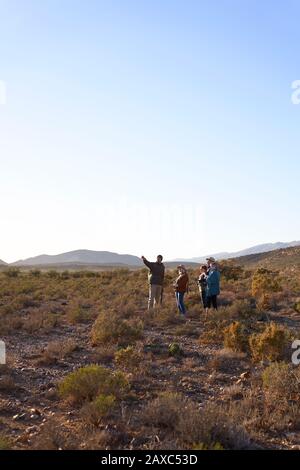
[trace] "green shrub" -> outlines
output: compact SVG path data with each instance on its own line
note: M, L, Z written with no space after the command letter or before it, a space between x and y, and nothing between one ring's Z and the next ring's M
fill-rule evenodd
M222 276L225 280L234 280L234 281L238 280L242 278L244 273L244 269L241 266L237 265L230 261L223 261L220 267L220 269Z
M121 398L129 386L127 379L121 372L114 373L107 369L98 365L90 365L78 369L66 376L59 385L59 393L61 397L66 398L78 403L81 403L85 401L92 401L98 394L111 395Z
M227 410L218 404L211 403L207 405L199 410L197 405L180 394L176 393L165 392L161 394L147 405L143 412L143 420L145 424L157 428L161 428L172 432L175 437L185 446L180 448L192 448L200 446L203 449L245 449L250 447L250 442L248 434L242 426L240 422L235 422L228 414Z
M249 320L253 319L254 320L258 317L259 313L254 307L249 300L236 300L229 306L224 308L228 318L239 320Z
M257 306L260 310L265 311L266 309L266 311L270 310L275 307L273 297L268 293L263 293L257 300Z
M299 301L295 303L293 307L296 312L299 313L300 313L300 301Z
M59 277L59 273L55 270L51 270L47 271L47 276L52 279L55 279Z
M106 344L117 344L121 346L127 346L135 342L143 337L143 323L135 319L131 320L125 320L118 317L115 313L107 312L103 312L99 314L93 326L91 336L92 344L96 346Z
M30 275L34 277L40 277L41 275L41 271L38 269L34 269L30 270Z
M224 448L221 443L218 442L210 444L211 445L202 442L201 443L195 444L193 446L193 450L224 450Z
M6 276L10 278L14 278L18 277L20 273L20 269L19 268L11 267L4 270L5 277Z
M169 343L168 349L169 355L174 357L178 357L184 354L179 344L177 343L171 343L170 345Z
M115 353L115 362L118 367L132 371L136 370L140 367L142 359L142 354L134 349L132 346L128 346L127 348L123 348L119 350Z
M86 322L90 320L92 315L91 312L89 305L82 304L81 302L75 301L68 306L67 315L67 317L68 321L72 324L82 323Z
M0 434L0 450L10 450L11 448L11 443L9 439L3 434Z
M179 316L177 311L171 307L169 306L161 306L157 308L156 308L151 312L152 314L152 320L154 325L162 326L166 326L175 324L179 324L183 322L184 320Z
M272 402L276 401L277 403L282 400L286 401L294 399L299 400L300 388L300 377L299 370L292 365L284 362L277 362L268 366L262 373L263 389Z
M68 270L64 270L61 274L61 276L60 274L61 279L65 280L70 278L70 272Z
M246 326L242 323L237 321L232 323L226 328L224 330L224 347L239 352L239 351L244 352L248 350L248 332Z
M107 395L99 394L93 401L85 403L81 411L81 415L84 421L95 426L99 425L102 419L111 413L115 407L116 403L116 398L112 395Z
M255 297L260 297L265 294L271 293L278 292L282 289L281 284L281 280L277 273L264 268L258 268L254 274L252 278L252 295Z
M253 360L255 361L264 360L277 361L285 358L287 351L288 346L291 339L291 332L284 327L272 323L268 325L262 333L252 334L249 339L250 348Z
M172 392L161 392L158 397L149 403L147 405L143 411L143 420L147 425L151 425L155 427L159 427L171 430L174 430L179 422L181 414L187 405L187 401L181 394Z

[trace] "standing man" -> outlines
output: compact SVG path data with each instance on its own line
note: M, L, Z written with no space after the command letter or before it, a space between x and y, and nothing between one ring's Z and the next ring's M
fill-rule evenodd
M165 271L165 267L163 263L162 264L163 256L158 254L156 262L149 262L143 255L141 258L144 264L148 267L150 271L148 276L149 284L149 293L148 310L153 308L154 304L156 306L162 302L162 294L164 278Z

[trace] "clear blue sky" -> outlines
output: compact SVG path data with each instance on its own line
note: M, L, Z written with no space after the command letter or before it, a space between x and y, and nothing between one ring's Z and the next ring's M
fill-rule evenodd
M0 105L1 220L0 243L0 258L10 261L42 253L52 254L79 248L114 251L149 256L162 252L166 258L189 257L217 251L236 250L262 242L288 241L300 238L300 168L299 147L300 107L291 103L291 83L300 78L299 52L300 36L299 22L300 6L299 1L217 0L143 0L80 1L74 0L0 0L0 79L6 83L6 104Z

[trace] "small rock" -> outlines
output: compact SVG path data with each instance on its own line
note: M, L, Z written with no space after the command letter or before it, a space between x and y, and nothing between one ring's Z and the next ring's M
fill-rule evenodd
M24 443L25 444L29 442L29 437L25 434L24 434L20 436L16 439L16 442Z
M250 374L250 371L245 371L247 372L243 372L240 376L241 379L244 379L249 378Z
M25 433L27 434L31 434L38 431L38 427L34 425L35 426L30 426L26 429Z
M31 414L33 415L30 415L30 419L35 420L36 420L40 417L39 416L35 414Z
M22 414L18 414L14 415L12 419L15 420L23 419L26 415L25 413L20 413Z

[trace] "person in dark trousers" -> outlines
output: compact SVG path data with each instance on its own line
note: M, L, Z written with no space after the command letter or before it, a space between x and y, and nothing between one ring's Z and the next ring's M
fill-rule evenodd
M163 256L158 254L156 262L149 262L143 255L141 258L143 262L149 269L149 273L148 277L149 283L149 291L148 310L153 308L155 306L162 303L163 283L164 283L165 267L163 263Z
M207 277L206 301L206 313L208 313L208 308L209 310L212 306L216 311L218 307L217 302L217 297L220 293L220 273L217 267L217 265L215 261L210 263L209 271Z
M178 268L178 276L174 282L175 293L177 306L179 311L181 315L186 316L186 308L184 302L184 296L185 294L188 290L188 286L189 278L186 269L184 265L179 265Z
M207 298L206 294L207 286L207 273L208 269L207 265L202 265L200 270L200 274L198 279L198 283L200 295L202 303L204 309L206 309L207 305Z

